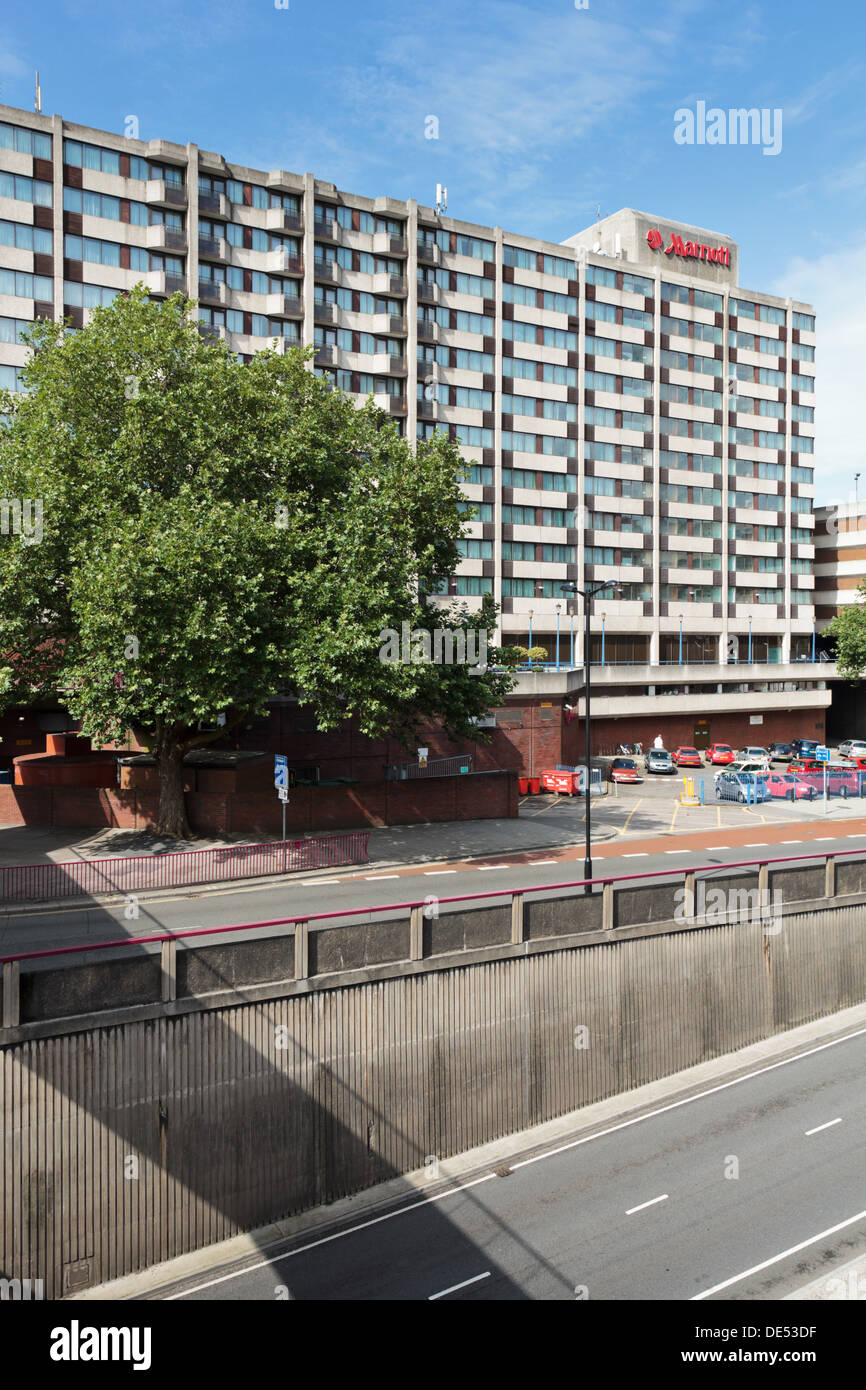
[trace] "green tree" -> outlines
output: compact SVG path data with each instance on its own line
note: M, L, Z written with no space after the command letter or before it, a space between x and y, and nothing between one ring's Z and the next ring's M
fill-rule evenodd
M438 433L414 453L371 400L360 409L308 369L310 350L264 351L245 366L221 343L205 342L182 295L158 306L140 287L71 333L58 324L39 323L28 334L33 353L24 374L25 394L0 394L0 498L40 499L42 535L0 537L0 709L59 692L85 733L107 742L132 730L157 759L160 773L159 831L188 836L181 765L188 750L216 740L283 691L315 705L320 730L354 714L371 737L394 731L409 740L424 717L439 716L452 737L479 736L473 722L511 688L504 671L381 660L382 628L495 629L497 610L490 599L475 613L429 605L422 595L447 584L459 561L458 542L464 530L459 479L465 467L455 446Z
M866 581L858 586L857 592L861 601L856 604L846 605L825 628L824 636L835 638L837 671L840 677L854 683L861 681L866 667Z

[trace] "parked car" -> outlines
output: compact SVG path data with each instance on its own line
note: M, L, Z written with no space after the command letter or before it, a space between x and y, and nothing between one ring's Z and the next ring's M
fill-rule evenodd
M784 772L772 771L766 774L760 775L762 780L768 787L772 798L782 798L792 801L803 799L813 800L817 794L815 787L800 778L794 772Z
M715 790L717 799L734 800L743 803L750 802L763 802L770 799L772 793L759 773L740 773L729 770L722 770L716 778Z
M848 739L839 744L837 752L840 758L866 757L866 740Z
M608 772L609 780L613 783L636 783L642 780L638 771L637 765L634 759L621 757L613 759Z
M770 760L769 750L762 746L748 746L738 751L737 756L738 760L763 761L769 764Z
M699 752L695 747L689 746L681 746L676 749L672 755L673 760L677 767L693 767L700 768L703 766Z
M706 751L705 755L707 763L711 765L729 764L735 761L735 755L733 750L730 745L723 743L712 743Z
M812 754L820 744L818 740L796 738L791 741L797 756L802 757Z
M793 744L789 743L775 741L770 744L769 749L769 754L771 762L790 762L796 754Z
M823 795L825 781L824 772L826 767L826 782L828 795L838 795L845 799L850 795L859 795L862 787L866 792L866 775L853 763L837 763L828 764L812 759L807 759L802 766L795 764L792 769L797 777L815 788L817 795Z
M645 756L644 763L645 769L648 773L671 774L676 773L676 766L669 750L650 749Z
M738 759L726 770L736 773L750 775L759 774L764 775L770 770L767 761L762 759L756 760L742 759ZM720 775L721 771L717 771L714 776L714 780L717 784Z

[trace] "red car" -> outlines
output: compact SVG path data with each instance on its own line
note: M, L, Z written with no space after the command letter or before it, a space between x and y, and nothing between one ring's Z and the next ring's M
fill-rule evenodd
M611 764L609 772L609 778L611 782L636 783L642 781L634 760L629 758L615 758Z
M700 768L703 766L699 752L695 747L684 746L676 749L672 755L673 760L677 767L693 767Z
M723 743L713 743L706 751L706 759L709 764L727 764L732 763L735 759L734 751L731 746Z
M767 786L773 798L784 798L792 801L805 798L812 800L816 795L815 787L801 779L792 772L784 772L772 771L760 776L760 780Z

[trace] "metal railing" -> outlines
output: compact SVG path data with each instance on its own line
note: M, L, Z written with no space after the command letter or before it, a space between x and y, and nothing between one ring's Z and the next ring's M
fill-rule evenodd
M279 841L150 855L18 865L0 868L0 903L53 900L101 894L129 893L349 865L368 862L368 831L294 841Z
M603 907L603 929L613 927L613 891L617 885L649 880L681 878L691 899L700 874L718 875L741 869L759 869L762 892L767 874L775 867L819 860L824 862L826 898L835 896L835 888L829 881L838 861L853 857L866 858L866 851L862 848L842 851L835 850L740 861L724 861L708 864L642 871L552 883L543 883L437 897L437 908L449 904L505 898L522 905L524 897L532 894L561 892L569 889L600 888ZM355 917L368 917L372 922L377 914L391 914L402 911L422 914L430 899L424 898L316 913L308 913L244 923L154 932L146 935L5 954L0 957L5 977L7 968L25 961L83 954L155 944L172 947L182 940L261 930L284 926L307 931L311 924ZM683 921L694 920L694 913L685 910ZM420 958L421 941L415 942L419 955L412 953L411 959Z
M473 757L469 756L458 756L432 760L423 765L409 762L387 766L387 781L396 781L427 777L451 776L471 773L473 769Z

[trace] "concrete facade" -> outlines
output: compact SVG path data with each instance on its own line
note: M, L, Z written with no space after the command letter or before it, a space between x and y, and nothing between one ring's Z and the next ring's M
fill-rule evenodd
M753 659L771 666L810 657L813 622L814 315L806 304L738 287L738 245L728 236L627 208L559 244L461 221L422 203L344 192L312 175L251 169L192 144L136 140L51 117L0 106L0 213L5 292L0 293L0 379L12 387L26 356L17 329L39 315L66 315L80 327L91 308L143 280L157 299L179 289L198 299L202 332L225 339L244 359L273 342L317 345L316 369L360 401L372 393L410 440L439 428L458 441L471 468L465 496L476 506L454 592L472 608L487 591L501 603L503 640L537 643L570 659L569 607L561 583L606 581L622 588L593 604L593 643L605 632L608 664L678 666L682 659L714 665ZM574 661L583 660L582 623L577 625Z

